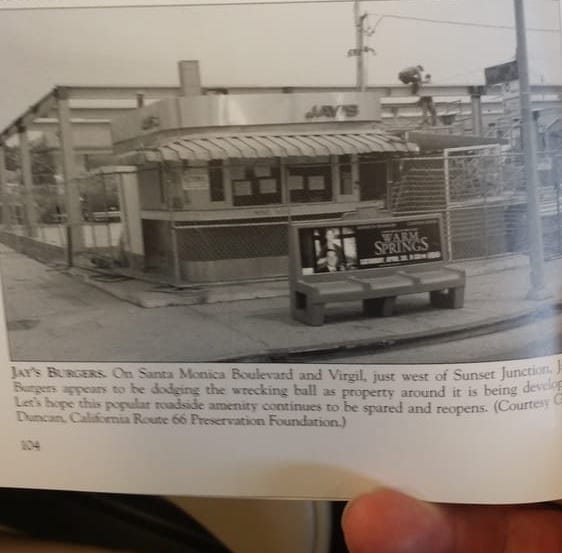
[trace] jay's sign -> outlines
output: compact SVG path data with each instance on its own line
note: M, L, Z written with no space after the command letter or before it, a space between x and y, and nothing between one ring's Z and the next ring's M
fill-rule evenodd
M306 119L329 118L333 119L346 118L353 118L359 115L359 104L338 104L336 105L314 105L305 115Z

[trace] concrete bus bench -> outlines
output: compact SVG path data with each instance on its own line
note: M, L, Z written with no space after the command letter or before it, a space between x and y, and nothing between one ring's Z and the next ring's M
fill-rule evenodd
M293 318L307 324L317 326L324 324L326 304L339 302L362 301L364 315L388 316L393 313L397 296L428 292L431 306L456 309L464 306L465 271L446 266L441 220L439 216L423 216L408 218L395 218L377 221L362 220L358 221L344 220L305 223L293 225L291 231L290 276L291 310ZM333 235L340 235L332 243L334 249L326 248L346 258L346 263L332 272L324 267L313 266L320 255L322 237L330 228ZM406 253L365 257L367 250L377 248L388 248L402 251L415 247L420 251Z

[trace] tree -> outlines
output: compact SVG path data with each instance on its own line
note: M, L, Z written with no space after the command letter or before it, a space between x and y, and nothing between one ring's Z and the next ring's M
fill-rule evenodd
M56 165L54 156L51 150L47 149L42 140L31 143L31 156L33 183L37 185L48 184L55 184ZM19 148L15 147L6 146L5 152L6 164L6 168L11 171L16 171L21 169L20 154Z
M43 221L47 221L58 205L58 192L56 186L56 162L52 150L48 149L42 139L32 141L30 149L34 200L38 209L39 219ZM7 170L21 174L21 157L19 147L14 147L6 146L5 150L6 166Z

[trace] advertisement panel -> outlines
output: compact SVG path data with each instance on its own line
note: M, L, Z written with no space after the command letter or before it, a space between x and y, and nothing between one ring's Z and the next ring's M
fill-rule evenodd
M440 261L444 260L440 222L440 218L436 216L431 218L405 220L401 219L354 225L325 226L316 228L300 228L301 258L301 267L304 275L310 274L400 266Z

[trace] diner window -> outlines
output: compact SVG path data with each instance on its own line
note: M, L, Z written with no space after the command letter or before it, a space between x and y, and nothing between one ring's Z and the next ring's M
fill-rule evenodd
M351 155L343 155L339 157L339 163L340 191L340 195L351 195L353 191L352 164Z
M210 201L213 202L225 202L224 172L222 160L211 160L208 165L209 179Z
M156 210L164 208L167 204L164 181L163 172L161 165L156 166L144 166L137 171L140 202L141 209L146 210Z
M234 206L249 206L273 204L277 204L281 203L280 169L278 164L274 162L268 163L258 163L254 165L234 165L230 167L230 173L232 185L233 202Z
M188 198L186 198L183 188L182 176L179 170L175 170L170 172L168 179L168 185L169 202L168 207L174 210L182 210L188 203Z
M368 201L377 200L386 202L388 177L388 161L382 160L378 157L367 154L359 156L359 163L360 201Z
M304 203L330 201L332 198L332 168L329 159L316 160L312 159L310 161L297 165L291 165L287 167L287 176L291 202Z

